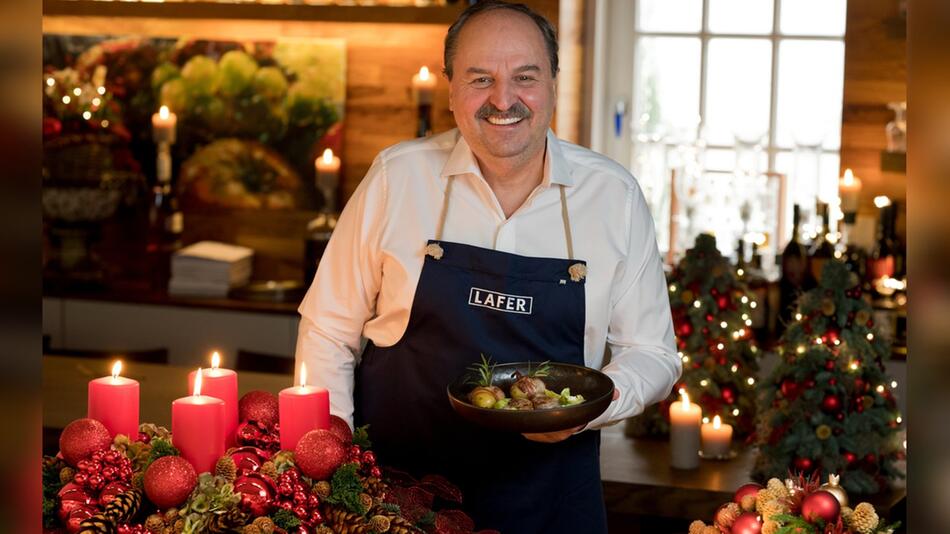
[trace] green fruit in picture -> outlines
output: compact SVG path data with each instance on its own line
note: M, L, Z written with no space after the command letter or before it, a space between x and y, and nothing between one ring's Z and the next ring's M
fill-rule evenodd
M284 98L287 92L288 86L286 78L280 69L272 66L268 66L259 69L254 76L253 83L254 91L258 94L271 101L278 101Z
M177 78L164 83L161 87L159 98L160 104L167 106L172 112L181 113L186 110L188 102L188 96L183 79Z
M231 50L222 56L217 66L217 87L221 94L228 97L233 97L239 95L249 87L258 69L256 61L246 53L240 50Z
M163 62L154 69L151 76L151 84L154 91L159 91L164 84L173 79L179 78L181 75L180 71L177 66L168 62Z
M220 98L216 97L212 97L205 103L203 116L207 125L216 131L221 131L225 128L225 124L227 109L225 102Z
M217 65L213 60L205 56L198 55L193 57L186 63L181 72L187 91L193 94L210 94L214 92L216 88L217 76Z

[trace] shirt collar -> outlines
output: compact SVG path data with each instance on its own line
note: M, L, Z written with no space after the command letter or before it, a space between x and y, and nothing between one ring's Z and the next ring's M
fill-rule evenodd
M573 168L564 157L561 149L560 142L556 137L551 129L548 129L546 137L546 151L544 175L542 185L560 184L567 186L572 186L574 182L572 176ZM457 141L444 166L440 175L445 177L470 173L483 178L482 173L472 152L470 147L459 131L457 135Z

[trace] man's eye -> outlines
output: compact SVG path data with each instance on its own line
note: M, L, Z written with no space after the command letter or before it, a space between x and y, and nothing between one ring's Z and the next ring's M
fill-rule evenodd
M490 84L491 80L490 78L486 77L481 77L474 79L471 83L475 85L484 86Z
M520 75L517 77L517 81L522 82L527 82L534 81L534 77L527 75Z

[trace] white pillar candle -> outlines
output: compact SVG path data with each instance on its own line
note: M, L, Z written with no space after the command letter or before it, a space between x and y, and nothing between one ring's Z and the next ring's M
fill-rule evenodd
M731 448L731 444L733 429L731 425L721 423L720 415L716 415L712 422L703 424L701 430L701 434L703 455L707 458L723 457L729 454Z
M412 77L412 87L413 97L417 105L432 105L435 90L437 82L436 77L431 74L427 67L423 66L417 74Z
M177 116L169 110L168 106L161 106L159 112L152 115L153 140L157 143L165 143L174 144L176 139L176 134Z
M680 389L681 401L672 403L669 410L670 424L671 466L680 469L695 469L699 464L698 454L700 447L700 429L702 412L700 406L691 402L685 389Z

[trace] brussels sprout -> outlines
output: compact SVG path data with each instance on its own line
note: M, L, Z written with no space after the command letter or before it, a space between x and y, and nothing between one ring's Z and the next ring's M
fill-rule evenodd
M188 107L189 98L182 79L176 78L164 83L160 91L159 100L161 104L167 106L172 112L181 113L185 111Z

